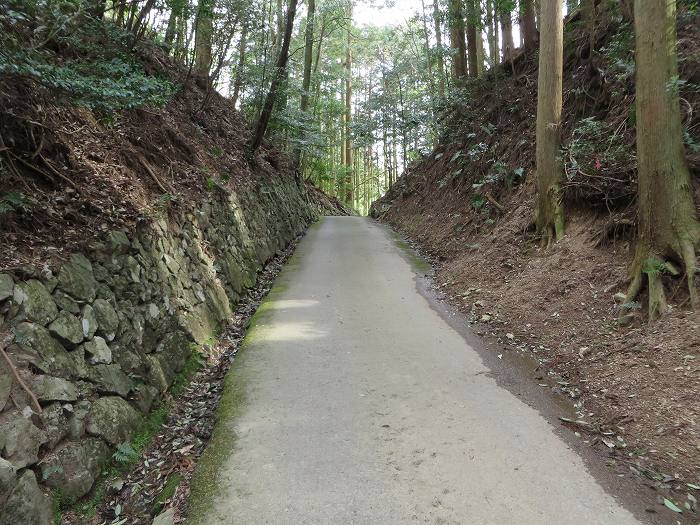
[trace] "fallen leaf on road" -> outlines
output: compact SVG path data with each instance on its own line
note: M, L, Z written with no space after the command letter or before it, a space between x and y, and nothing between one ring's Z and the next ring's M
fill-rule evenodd
M683 511L677 505L667 498L664 498L664 505L668 508L674 512L678 513L682 513Z

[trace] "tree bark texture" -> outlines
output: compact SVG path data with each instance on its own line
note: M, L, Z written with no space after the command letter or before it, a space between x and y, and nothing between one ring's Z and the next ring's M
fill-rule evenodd
M642 285L643 275L647 276L649 295L649 315L652 319L662 314L667 306L661 276L666 271L665 260L681 261L686 272L691 304L698 307L698 293L695 285L696 251L700 243L700 224L697 220L691 181L684 150L678 91L678 86L674 84L678 74L676 47L676 2L669 0L635 0L634 7L636 58L636 120L638 176L638 240L632 270L632 280L626 299L629 303L636 297Z
M560 142L562 106L563 44L563 16L561 0L541 0L540 37L538 75L538 95L536 133L536 156L537 190L536 223L538 231L545 245L561 238L564 232L564 217L560 186L563 169L560 156Z

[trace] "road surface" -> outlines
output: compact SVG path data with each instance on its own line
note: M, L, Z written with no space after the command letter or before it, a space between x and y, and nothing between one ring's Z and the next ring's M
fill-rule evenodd
M631 524L639 522L588 471L581 457L567 445L543 415L497 384L479 355L417 289L414 270L384 228L363 217L324 218L302 241L258 316L234 365L235 381L242 383L242 400L236 416L219 422L234 446L218 466L212 483L213 501L195 521L208 524L582 524Z

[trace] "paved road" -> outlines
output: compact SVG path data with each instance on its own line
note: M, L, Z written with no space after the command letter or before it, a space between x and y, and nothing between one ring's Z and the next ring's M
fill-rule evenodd
M244 400L236 419L220 423L236 442L230 457L220 465L214 503L202 521L209 524L595 524L634 524L637 520L598 484L579 456L566 445L543 416L494 382L478 353L453 330L416 289L415 274L385 229L364 218L327 218L312 228L279 278L278 283L235 365L236 380L244 383Z

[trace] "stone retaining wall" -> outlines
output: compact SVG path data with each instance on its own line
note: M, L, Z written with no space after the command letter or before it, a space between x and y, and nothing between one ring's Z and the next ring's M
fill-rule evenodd
M54 273L30 267L0 275L0 331L8 357L41 406L40 412L26 391L18 383L5 359L0 356L0 524L43 524L52 522L51 502L47 487L59 489L64 497L79 498L89 492L104 463L118 445L129 441L142 418L167 390L187 360L193 345L209 342L231 313L231 307L254 282L261 266L315 219L318 211L308 201L304 190L292 178L266 178L241 195L219 193L190 212L175 213L170 219L158 219L131 232L117 231L106 233L104 243L84 254L76 253Z

